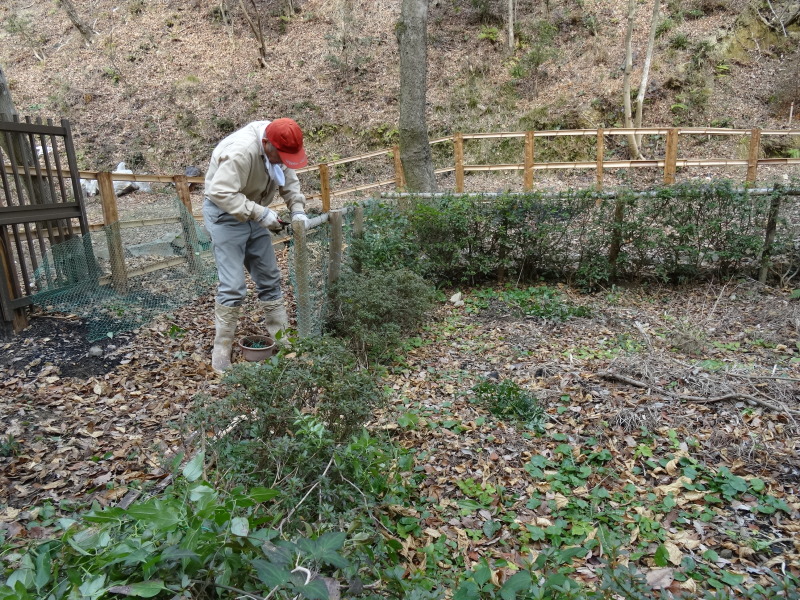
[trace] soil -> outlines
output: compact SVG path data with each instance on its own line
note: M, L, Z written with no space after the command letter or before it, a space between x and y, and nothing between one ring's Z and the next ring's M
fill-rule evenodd
M87 338L88 330L87 324L74 316L41 314L33 316L28 327L14 336L13 340L5 343L0 349L0 376L14 376L35 379L45 374L53 374L64 377L90 378L106 374L119 364L128 345L135 342L136 334L122 333L112 340L89 342Z

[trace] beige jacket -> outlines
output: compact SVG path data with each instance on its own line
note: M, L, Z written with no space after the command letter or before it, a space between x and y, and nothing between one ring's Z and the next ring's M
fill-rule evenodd
M241 221L254 220L262 215L264 206L269 206L279 192L290 211L304 210L306 202L305 196L300 192L300 183L294 170L281 165L285 175L285 184L280 187L270 177L265 166L265 155L261 141L269 121L257 121L249 124L226 137L214 149L205 180L205 195L222 210Z

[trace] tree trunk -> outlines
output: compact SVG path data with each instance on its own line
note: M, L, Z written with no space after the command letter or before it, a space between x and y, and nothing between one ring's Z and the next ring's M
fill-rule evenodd
M414 192L433 192L436 188L426 121L427 57L427 20L428 0L402 0L401 19L396 28L400 55L400 102L399 141L401 160L408 190Z
M636 100L636 112L634 122L634 126L638 128L642 127L642 123L643 103L645 98L654 48L654 43L656 31L658 23L660 4L660 0L654 0L648 43L641 81ZM637 148L641 154L642 135L636 136Z
M38 159L35 149L31 147L30 140L25 135L17 133L0 133L0 146L8 162L13 157L17 166L29 167L31 175L30 179L23 177L21 182L28 194L31 204L42 204L51 203L52 199L48 185L40 185L40 179L35 170L35 164ZM10 121L18 116L2 66L0 66L0 120ZM22 190L18 190L18 194L22 194Z
M95 33L78 15L73 3L72 0L57 0L57 4L62 8L63 8L70 20L83 37L87 44L91 44Z
M631 99L630 95L631 87L632 59L632 35L634 24L634 17L636 0L629 0L628 5L628 24L625 43L625 52L626 50L623 83L624 128L633 128ZM629 152L631 159L637 159L641 157L638 147L635 135L629 134L627 137L629 145Z
M11 96L7 80L1 64L0 66L0 116L4 116L4 119L9 120L14 116L17 116L18 114ZM0 142L3 142L2 137L0 137Z
M507 21L508 29L508 49L510 54L513 54L514 50L514 45L515 40L514 35L514 0L508 0L508 17Z

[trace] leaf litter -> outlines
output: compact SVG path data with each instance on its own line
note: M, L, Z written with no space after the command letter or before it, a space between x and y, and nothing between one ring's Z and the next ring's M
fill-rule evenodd
M721 584L761 582L771 572L797 572L800 558L798 426L794 414L800 407L800 311L785 293L747 282L674 288L630 287L585 296L561 287L571 301L591 308L591 315L561 322L529 317L495 300L483 308L443 306L439 319L407 349L404 360L386 376L392 403L372 423L418 455L417 467L424 475L416 505L386 507L387 516L410 526L385 532L400 539L407 569L423 568L433 555L440 568L472 568L485 559L495 566L492 578L502 581L548 546L586 546L572 560L576 576L590 583L600 562L616 549L642 569L654 589L692 590L691 570L699 569ZM42 502L67 507L118 504L148 481L167 480L172 469L169 461L191 451L181 425L196 394L219 396L223 391L206 360L213 336L210 295L178 313L164 316L113 348L115 364L91 377L63 376L57 364L3 366L1 417L5 434L0 481L0 523L10 537L44 537L46 532L32 525ZM472 387L481 382L511 380L535 397L546 414L540 431L496 417L476 402ZM430 554L430 547L448 548L451 556ZM456 549L463 563L451 557Z

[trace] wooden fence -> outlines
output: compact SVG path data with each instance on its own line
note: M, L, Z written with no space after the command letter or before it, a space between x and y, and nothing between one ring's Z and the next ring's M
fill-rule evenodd
M535 171L544 171L580 169L594 170L596 187L602 190L605 170L625 168L653 168L662 170L664 185L674 184L678 167L747 167L743 181L749 185L756 181L758 167L764 165L800 165L800 158L760 158L762 138L770 136L800 136L800 129L779 130L705 128L612 128L597 129L457 134L429 141L431 145L449 143L453 145L454 165L434 170L436 174L455 173L455 193L465 192L464 177L466 172L491 171L522 171L523 189L527 191L533 188ZM321 199L323 212L329 211L331 198L391 185L398 189L405 188L398 145L383 150L333 161L300 169L298 173L318 170L320 179L320 192L307 197ZM679 138L692 135L748 136L748 154L746 159L706 158L679 158ZM370 159L386 155L393 159L394 178L334 191L331 186L330 169L335 166ZM482 165L464 163L464 141L497 139L524 138L524 155L521 163ZM661 158L637 160L605 160L605 140L607 136L626 136L630 135L660 135L666 138L665 156ZM536 161L536 140L559 137L590 137L596 139L595 161L557 162Z
M602 189L605 169L649 168L662 170L664 185L675 183L677 169L683 167L746 167L743 180L747 185L756 182L759 165L800 165L800 158L760 158L763 138L770 136L800 136L800 129L779 130L707 128L614 128L597 129L457 134L429 141L431 145L452 144L454 165L434 170L436 174L455 173L455 193L465 192L465 174L469 172L490 171L522 171L522 186L525 191L533 189L535 172L542 171L581 169L594 171L596 188ZM113 187L113 181L174 184L179 198L188 213L201 222L202 217L192 205L189 185L204 183L204 178L179 175L129 174L89 171L79 171L81 179L98 180L104 221L89 224L90 230L97 231L111 225L108 237L112 273L108 280L120 291L127 289L127 279L186 260L192 266L194 255L163 262L153 266L132 270L126 268L119 229L181 223L188 243L194 233L194 225L181 217L171 217L120 222L117 200ZM305 195L310 199L320 199L323 213L330 213L332 198L388 186L402 191L405 187L398 145L378 151L310 166L297 170L300 174L317 172L319 176L319 192ZM742 159L712 158L679 158L679 141L682 136L745 136L749 138L747 157ZM500 140L513 138L524 139L522 162L507 164L464 164L464 143L470 140ZM660 158L637 160L606 160L605 141L609 136L652 135L665 137L665 155ZM336 190L331 185L331 169L337 166L377 158L389 157L394 174L392 178ZM536 160L537 140L563 137L589 137L595 140L595 161L545 162ZM11 165L5 165L6 172L11 172Z

